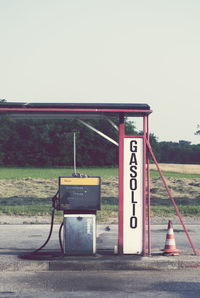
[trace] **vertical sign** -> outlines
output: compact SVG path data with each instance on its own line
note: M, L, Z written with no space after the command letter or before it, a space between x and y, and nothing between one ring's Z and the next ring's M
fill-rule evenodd
M143 249L143 138L133 137L135 138L125 138L124 141L124 189L123 194L124 198L123 207L123 254L141 254Z

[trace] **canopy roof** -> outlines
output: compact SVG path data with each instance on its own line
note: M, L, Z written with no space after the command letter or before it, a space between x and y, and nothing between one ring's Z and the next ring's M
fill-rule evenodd
M130 103L32 103L10 102L6 102L4 103L0 103L0 117L8 116L9 117L19 119L67 119L80 118L97 118L107 116L115 116L121 113L125 113L126 116L142 116L147 115L151 113L150 106L146 104Z

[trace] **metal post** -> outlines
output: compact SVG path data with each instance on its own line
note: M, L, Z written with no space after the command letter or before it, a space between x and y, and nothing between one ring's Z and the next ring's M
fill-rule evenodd
M143 256L146 256L146 234L145 236L146 231L145 227L146 221L146 116L143 116Z
M173 205L180 220L186 234L193 250L195 255L197 255L197 254L196 250L194 246L187 230L184 224L179 211L172 196L168 187L160 169L156 159L154 155L150 145L148 141L147 142L147 146L157 167L159 173L162 179L166 189L169 195Z
M119 212L118 216L119 216L118 235L118 248L119 254L123 254L123 190L124 184L123 186L124 167L124 113L120 113L119 116Z
M74 131L74 174L76 177L76 134Z
M150 257L151 253L151 234L150 217L150 167L149 162L150 164L149 155L149 151L147 151L147 188L148 204L148 254ZM147 142L149 142L149 117L147 114Z

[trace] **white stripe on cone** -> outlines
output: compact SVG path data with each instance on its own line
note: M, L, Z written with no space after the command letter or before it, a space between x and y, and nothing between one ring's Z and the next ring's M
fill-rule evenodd
M175 247L175 239L166 239L166 245L174 245Z
M168 228L168 235L173 235L174 234L173 229L174 228L170 228L169 230Z

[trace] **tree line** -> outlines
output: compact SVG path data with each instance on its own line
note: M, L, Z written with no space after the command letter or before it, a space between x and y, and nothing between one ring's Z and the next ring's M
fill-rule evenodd
M176 142L160 142L159 145L160 156L159 157L159 161L165 163L171 163L192 164L200 164L200 144L196 145L192 145L190 142L181 140L182 141Z
M118 148L114 145L91 131L86 127L74 120L24 120L2 119L1 118L0 123L1 128L0 133L0 165L15 166L35 166L39 167L44 166L73 166L73 141L74 131L76 134L77 162L77 166L117 166L118 162ZM117 141L117 132L114 128L110 127L109 123L101 121L90 121L90 123Z
M75 120L15 120L6 118L0 120L0 166L32 166L39 167L43 166L47 167L58 166L73 166L73 133L76 132L77 166L118 166L118 147L109 142ZM154 153L158 162L173 163L200 163L200 145L193 145L189 142L185 141L173 142L158 142L155 134L150 134L150 142ZM107 121L97 120L90 120L89 123L99 130L118 142L118 132ZM125 130L127 134L140 134L136 130L133 122L126 121ZM114 117L113 121L118 125L118 119Z

